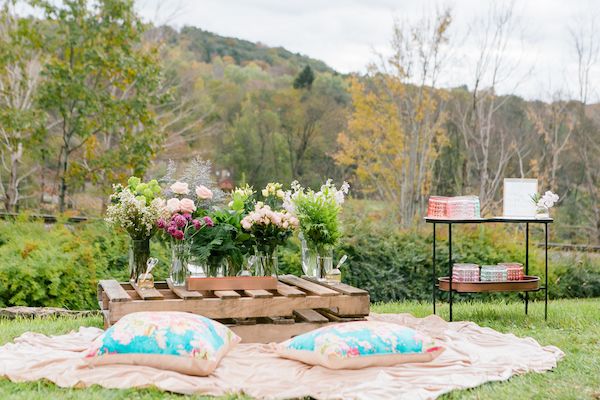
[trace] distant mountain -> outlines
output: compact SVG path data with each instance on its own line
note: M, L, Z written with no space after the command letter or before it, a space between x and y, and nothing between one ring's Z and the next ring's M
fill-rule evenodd
M222 36L196 27L185 26L178 33L168 26L159 28L171 44L186 42L188 50L196 55L196 60L210 63L215 56L224 57L231 57L236 64L243 65L248 62L261 61L271 66L276 66L286 65L297 70L309 64L314 71L336 73L336 71L321 60L314 59L298 53L294 53L282 47L269 47L263 44L235 38Z

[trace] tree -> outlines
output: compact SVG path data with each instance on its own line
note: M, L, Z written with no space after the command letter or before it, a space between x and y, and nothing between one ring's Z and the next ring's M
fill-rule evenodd
M106 181L108 175L117 173L123 168L140 174L148 164L161 139L157 133L152 106L160 101L156 95L160 82L160 73L154 52L144 47L141 42L144 26L134 11L133 0L65 0L61 2L35 1L34 4L42 7L53 30L53 35L48 42L53 54L44 67L45 80L40 91L40 101L54 122L55 128L49 131L59 138L58 162L59 202L60 212L65 210L67 192L71 184L86 179Z
M353 168L359 183L393 205L402 225L406 227L412 226L416 219L423 214L426 199L429 194L434 163L440 148L445 142L444 125L446 117L445 108L445 92L436 89L437 79L444 60L444 46L447 42L448 29L451 19L449 10L445 10L430 18L426 18L413 25L395 23L392 43L393 53L389 60L371 68L369 78L362 80L354 78L350 89L353 101L353 109L346 131L339 135L338 140L340 148L336 155L336 160L340 165Z
M294 89L306 89L310 90L313 82L315 78L314 74L310 66L308 64L298 75L295 79L293 83Z
M40 64L42 57L39 38L32 25L32 20L19 18L14 12L14 1L5 1L0 10L0 155L1 163L0 184L5 210L10 212L16 210L19 201L23 196L20 191L23 182L39 169L34 161L43 133L44 114L35 104L35 97L41 81Z

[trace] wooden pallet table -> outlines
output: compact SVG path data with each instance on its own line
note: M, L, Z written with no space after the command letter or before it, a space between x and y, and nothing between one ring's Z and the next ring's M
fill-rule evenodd
M298 277L291 275L280 275L275 290L256 289L236 290L192 291L179 286L174 286L170 281L156 282L154 289L143 290L130 283L120 283L115 280L101 280L98 285L98 301L104 317L105 329L129 313L144 311L181 311L195 313L221 322L227 325L247 343L256 342L261 343L278 342L329 324L364 319L369 313L370 302L368 292L345 284L320 282L306 277Z

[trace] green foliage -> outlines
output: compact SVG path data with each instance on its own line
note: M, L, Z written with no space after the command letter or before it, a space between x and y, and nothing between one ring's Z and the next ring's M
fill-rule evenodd
M294 89L306 89L311 90L313 82L315 78L314 74L311 68L307 65L298 75L295 79L293 83Z

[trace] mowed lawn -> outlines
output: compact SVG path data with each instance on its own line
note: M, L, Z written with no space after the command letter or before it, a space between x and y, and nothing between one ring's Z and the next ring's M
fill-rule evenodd
M548 323L543 320L543 303L537 302L530 307L530 316L525 316L522 303L483 303L479 302L455 304L454 315L456 320L462 319L473 321L481 325L490 327L502 332L511 332L519 336L531 336L544 345L552 344L562 349L567 354L555 370L542 374L532 373L514 377L507 381L486 384L471 390L455 391L441 398L444 399L600 399L600 299L558 300L550 303ZM186 396L164 393L154 389L132 390L112 390L96 387L85 389L61 389L49 382L13 383L5 379L0 379L0 399L21 399L26 400L45 399L201 399L207 396ZM97 317L25 320L0 320L0 344L4 344L26 331L34 331L52 335L65 333L82 326L101 326L101 319ZM422 317L431 313L431 305L412 302L399 302L373 305L373 311L383 313L409 313ZM441 315L447 317L447 305L440 305ZM245 396L231 396L227 399L245 399Z

